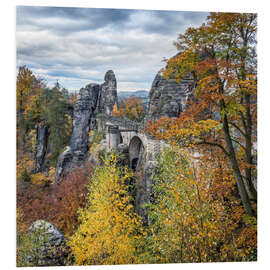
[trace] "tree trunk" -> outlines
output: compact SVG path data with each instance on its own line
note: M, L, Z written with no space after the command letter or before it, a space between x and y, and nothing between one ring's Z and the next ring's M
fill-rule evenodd
M226 144L229 154L229 158L233 171L236 181L239 193L245 210L248 215L253 216L254 216L254 211L251 205L244 183L243 178L240 171L236 157L232 142L229 129L228 120L226 114L225 114L222 119L223 123L223 129L225 137Z
M246 127L245 146L246 150L245 151L245 161L248 165L252 165L253 161L252 160L252 122L250 110L250 96L249 94L245 94L246 112ZM254 187L252 180L252 167L249 167L245 169L246 184L251 198L252 199L256 201L257 201L257 192Z

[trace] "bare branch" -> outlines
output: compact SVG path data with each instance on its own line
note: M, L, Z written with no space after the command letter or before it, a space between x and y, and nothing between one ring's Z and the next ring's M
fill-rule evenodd
M226 150L221 144L210 142L204 141L202 141L195 144L200 145L206 144L204 145L209 145L213 146L218 147L221 149L222 149L222 150L229 158L229 154Z
M232 122L228 123L230 124L234 127L245 137L246 135L243 130L234 123Z
M230 139L235 142L241 147L245 150L246 150L246 147L244 146L238 141L232 138Z

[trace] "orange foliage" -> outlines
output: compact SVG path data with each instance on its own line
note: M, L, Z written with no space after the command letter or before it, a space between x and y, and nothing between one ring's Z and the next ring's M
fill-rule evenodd
M84 207L87 200L87 194L88 192L86 186L88 183L87 175L92 170L89 168L87 169L78 169L66 176L66 178L59 184L52 184L42 187L29 184L28 186L22 187L17 190L17 208L21 210L24 215L23 222L28 226L37 219L43 219L54 224L66 235L71 234L78 224L78 217L77 212L79 207Z
M246 212L253 217L255 212L251 205L250 199L257 201L257 193L252 180L252 176L256 175L256 151L254 147L256 139L257 103L257 79L256 56L256 31L257 27L256 14L211 13L206 23L200 27L187 29L185 33L179 36L178 41L175 43L180 52L177 56L169 60L163 72L164 77L181 81L187 73L191 74L196 84L194 95L190 100L186 109L179 118L173 119L164 118L148 125L147 131L159 138L190 147L200 149L202 145L211 148L215 147L221 150L225 161L229 160L237 185L239 194Z
M113 114L113 115L118 116L122 116L127 118L131 120L140 122L143 120L146 113L146 112L143 106L143 100L140 98L133 96L135 97L130 97L124 100L124 101L120 106L118 111L114 111Z

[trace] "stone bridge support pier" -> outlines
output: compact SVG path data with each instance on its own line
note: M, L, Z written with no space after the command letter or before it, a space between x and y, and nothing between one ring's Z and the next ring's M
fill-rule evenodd
M106 137L107 145L108 149L106 150L111 151L113 149L117 149L117 148L120 143L120 136L119 127L117 126L108 126L108 132L106 133Z

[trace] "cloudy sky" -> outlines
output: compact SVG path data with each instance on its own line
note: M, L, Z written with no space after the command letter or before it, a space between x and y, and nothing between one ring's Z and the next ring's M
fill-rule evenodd
M169 58L177 52L173 44L179 33L183 33L189 26L201 26L208 14L201 12L155 11L135 10L53 7L34 7L18 6L16 20L17 66L27 65L35 74L44 78L49 86L53 85L57 80L70 91L77 90L91 82L102 83L107 70L112 69L115 73L118 85L118 91L149 90L156 74L164 65L163 58Z

